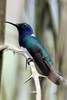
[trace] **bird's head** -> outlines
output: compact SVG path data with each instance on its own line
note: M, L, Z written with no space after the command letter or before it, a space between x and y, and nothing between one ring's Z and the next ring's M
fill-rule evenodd
M25 23L16 24L6 21L6 23L8 23L14 26L18 29L19 33L19 35L24 36L29 35L33 35L33 30L31 26L29 24Z

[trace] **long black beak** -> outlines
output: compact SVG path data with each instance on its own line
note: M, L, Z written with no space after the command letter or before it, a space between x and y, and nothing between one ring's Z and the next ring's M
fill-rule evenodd
M18 27L18 25L11 22L6 21L4 22L12 25L16 27L17 29Z

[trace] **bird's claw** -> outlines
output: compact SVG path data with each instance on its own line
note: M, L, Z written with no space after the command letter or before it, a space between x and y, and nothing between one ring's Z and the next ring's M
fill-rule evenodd
M31 58L28 58L27 61L28 65L30 65L30 62L34 62L35 61Z
M26 64L25 71L27 68L27 63L28 63L26 58Z
M26 59L26 66L25 71L27 68L27 64L30 65L30 62L34 62L35 61L31 58L27 58L29 59Z

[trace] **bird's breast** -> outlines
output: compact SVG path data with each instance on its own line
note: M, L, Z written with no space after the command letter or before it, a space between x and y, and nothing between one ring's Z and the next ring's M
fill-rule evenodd
M23 44L25 48L26 47L28 50L34 47L36 44L35 40L32 40L34 39L30 36L26 36L23 40Z

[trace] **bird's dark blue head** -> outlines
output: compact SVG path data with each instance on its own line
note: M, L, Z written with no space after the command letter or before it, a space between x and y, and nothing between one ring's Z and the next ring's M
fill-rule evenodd
M16 24L9 22L6 21L6 23L7 23L11 24L17 28L19 32L19 36L20 36L24 37L28 35L32 35L33 34L33 30L31 26L29 24L25 23Z
M33 34L33 30L31 26L29 24L25 23L20 23L22 24L17 24L18 28L17 26L19 32L19 36L21 34L24 36L28 35L32 35Z

